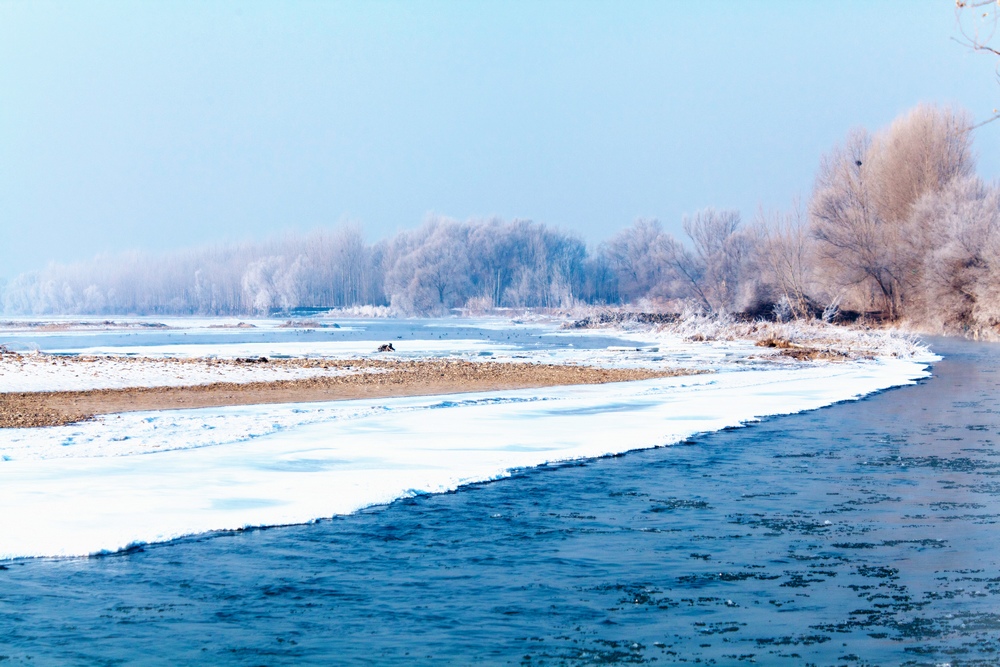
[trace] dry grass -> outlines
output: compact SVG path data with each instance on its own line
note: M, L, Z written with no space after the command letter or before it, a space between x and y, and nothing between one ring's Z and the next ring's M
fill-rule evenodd
M759 347L777 349L780 355L800 361L826 360L831 361L842 361L852 358L846 353L835 349L796 344L787 339L770 336L757 341L755 345Z

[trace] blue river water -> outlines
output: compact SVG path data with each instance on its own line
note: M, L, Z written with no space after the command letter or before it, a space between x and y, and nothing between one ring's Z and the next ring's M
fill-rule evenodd
M1000 346L937 339L933 347L945 355L928 380L856 401L695 438L680 445L571 464L530 469L498 482L469 486L451 494L423 496L307 525L207 535L98 558L0 562L0 664L161 665L494 664L549 665L613 664L813 665L996 665L1000 658Z

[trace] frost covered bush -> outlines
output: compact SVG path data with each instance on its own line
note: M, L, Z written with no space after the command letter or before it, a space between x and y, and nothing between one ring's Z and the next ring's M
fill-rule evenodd
M331 309L325 312L324 316L330 318L357 319L382 319L395 317L396 313L388 306L382 306L363 305L359 306L351 306Z
M997 285L1000 274L1000 190L995 186L987 186L976 177L954 180L944 191L925 196L914 207L914 226L924 232L924 241L928 249L923 261L920 287L909 317L932 331L946 333L967 333L975 337L996 338L1000 328L1000 290Z
M786 322L752 321L737 321L725 315L700 315L694 314L683 318L675 323L650 327L652 330L698 342L747 340L759 343L767 341L779 341L783 344L768 345L773 348L791 346L829 350L845 357L886 356L906 358L930 353L915 335L892 329L872 329L861 326L832 325L818 320L794 320Z

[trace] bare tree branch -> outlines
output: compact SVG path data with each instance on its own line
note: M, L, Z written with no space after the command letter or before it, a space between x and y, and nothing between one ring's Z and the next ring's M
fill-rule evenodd
M1000 57L1000 47L994 46L993 42L1000 27L1000 0L955 0L955 14L956 26L962 38L952 38L955 42L974 51L989 54ZM994 121L1000 118L999 109L993 109L993 116L975 125L969 127L970 132ZM996 69L998 83L1000 83L1000 62L998 62Z

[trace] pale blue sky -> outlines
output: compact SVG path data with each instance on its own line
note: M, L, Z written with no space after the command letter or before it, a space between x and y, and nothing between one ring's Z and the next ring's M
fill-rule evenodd
M371 239L416 226L428 215L525 217L577 231L594 243L641 217L655 217L677 230L682 215L709 205L739 208L748 220L758 205L786 208L797 194L807 198L819 158L854 125L877 128L920 101L956 103L985 119L1000 102L993 61L953 43L956 32L952 0L916 2L355 2L0 2L0 279L54 261L69 261L125 249L163 249L230 239L258 238L350 220L361 223ZM1000 174L1000 121L977 131L981 173L990 179Z

